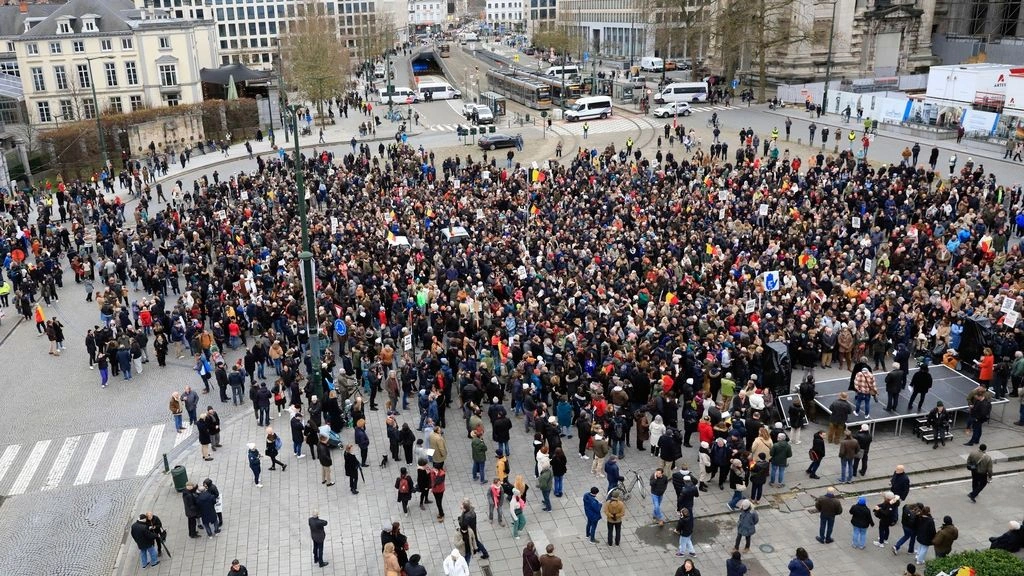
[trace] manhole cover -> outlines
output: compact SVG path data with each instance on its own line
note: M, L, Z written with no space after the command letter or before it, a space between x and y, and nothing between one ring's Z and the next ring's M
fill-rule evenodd
M775 551L774 547L769 544L762 544L758 546L758 549L762 552L767 554L775 552Z

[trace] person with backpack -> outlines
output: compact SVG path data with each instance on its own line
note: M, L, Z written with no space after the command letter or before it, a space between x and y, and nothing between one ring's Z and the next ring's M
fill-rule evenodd
M899 518L899 508L900 498L891 492L887 490L883 495L883 501L873 508L873 514L878 520L878 539L872 543L879 548L885 547L890 535L890 528L898 522Z
M908 503L903 506L901 517L901 524L903 531L903 535L894 545L891 549L894 556L898 553L904 542L908 544L908 553L913 554L915 548L917 523L918 513L922 505L918 503Z
M403 513L408 514L408 504L412 498L413 486L413 479L408 475L408 471L406 467L401 467L399 476L395 482L395 487L397 491L397 501L402 504Z
M283 445L283 441L281 439L274 431L272 427L268 426L266 429L266 444L265 453L271 460L272 464L269 470L276 470L277 465L281 466L282 471L286 471L287 465L281 462L276 458Z

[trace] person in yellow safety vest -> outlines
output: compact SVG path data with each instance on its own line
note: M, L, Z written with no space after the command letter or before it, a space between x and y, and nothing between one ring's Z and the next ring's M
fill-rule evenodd
M626 141L626 152L627 154L631 154L633 145L633 139L629 136Z
M5 308L9 306L9 296L12 291L12 284L8 281L3 281L0 285L0 306L5 307ZM0 317L2 317L2 311L0 311Z
M585 122L583 125L583 135L584 139L587 139L589 130L589 123Z
M852 149L856 138L856 134L852 128L849 132L848 137L849 144L851 149Z
M779 136L779 130L775 126L771 132L771 136L772 140L777 140Z

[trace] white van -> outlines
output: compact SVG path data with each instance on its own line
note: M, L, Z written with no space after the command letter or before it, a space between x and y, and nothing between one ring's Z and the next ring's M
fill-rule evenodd
M549 67L545 73L548 76L557 77L561 77L564 71L565 78L575 75L580 75L580 69L575 65L567 65Z
M654 102L658 104L677 102L705 102L708 98L708 88L706 82L679 82L669 84L654 96Z
M642 57L640 61L640 69L644 71L660 73L664 70L664 62L662 58L654 57Z
M611 97L606 96L581 97L566 111L564 117L570 122L595 118L607 118L611 116L613 111Z
M454 99L461 98L461 92L450 85L451 84L436 82L420 82L417 87L417 101L435 100Z
M407 87L393 87L392 92L388 93L387 89L381 89L378 91L379 101L382 104L412 104L416 99L416 93Z

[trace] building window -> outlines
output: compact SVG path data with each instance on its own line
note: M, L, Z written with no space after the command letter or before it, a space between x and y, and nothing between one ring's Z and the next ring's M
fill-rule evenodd
M129 97L131 110L133 113L144 108L143 100L141 95L133 95Z
M129 37L121 39L122 50L133 50L133 38Z
M88 20L84 23L83 32L95 32L97 29L94 20Z
M102 39L101 42L101 51L111 51L112 49L112 41L109 39Z
M120 114L124 112L123 108L122 99L120 96L110 97L110 102L109 109L111 113Z
M26 50L28 55L38 55L38 45L34 43L30 43L26 45Z
M92 88L91 76L88 64L79 64L77 67L77 72L79 87L82 88Z
M14 42L8 41L7 44L7 51L10 52L14 52L15 50L15 46Z
M9 62L0 62L0 73L11 75L20 78L20 70L16 61L11 61ZM0 115L2 115L2 103L0 103Z
M106 82L108 87L114 87L118 86L118 81L117 77L116 64L111 62L106 62L108 63L104 63L104 67Z
M138 85L138 76L136 64L135 62L126 62L125 67L127 83L129 85Z
M75 121L75 110L73 101L69 99L63 99L59 101L60 113L60 117L65 121Z
M43 69L40 67L32 67L31 70L31 75L33 86L34 91L39 92L45 91L45 82L43 73Z
M166 106L170 107L174 107L180 105L180 93L171 93L163 95L163 99Z
M60 34L68 34L72 33L70 22L66 21L63 21L58 24L58 28L57 33Z
M50 108L49 102L44 101L40 102L37 102L37 109L39 121L43 123L48 123L53 121L53 119Z
M56 82L56 86L57 90L69 90L69 84L66 70L63 65L54 65L54 71Z
M176 65L172 64L167 65L159 65L160 86L177 86L178 84L176 70Z
M62 54L62 46L60 42L49 42L49 48L50 54Z
M88 119L94 119L96 116L96 106L94 100L91 98L84 98L83 101L83 118Z
M171 45L169 37L164 36L159 38L159 49L170 49Z
M85 49L84 42L82 41L73 41L73 53L84 53Z

